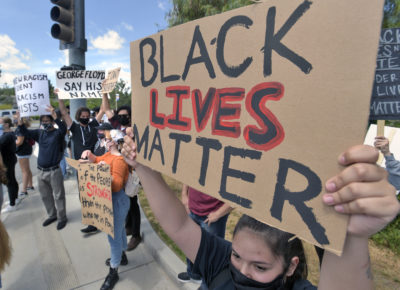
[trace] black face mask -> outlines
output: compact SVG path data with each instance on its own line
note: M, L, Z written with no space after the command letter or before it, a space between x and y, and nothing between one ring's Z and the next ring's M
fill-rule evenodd
M234 283L235 287L235 289L240 290L253 290L257 289L270 290L283 290L284 288L284 283L283 274L280 275L272 281L267 283L264 283L258 282L249 278L244 275L232 265L231 261L229 264L229 268L233 283Z
M118 115L118 120L120 124L124 126L128 125L130 121L129 116L125 115Z
M47 131L48 131L53 128L53 125L50 123L43 123L42 125L44 130Z
M86 125L89 123L89 118L80 118L79 121L81 124Z
M97 133L98 140L99 139L104 139L105 138L105 134L101 133Z

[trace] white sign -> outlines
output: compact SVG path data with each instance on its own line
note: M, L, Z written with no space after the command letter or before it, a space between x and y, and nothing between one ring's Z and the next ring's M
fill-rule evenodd
M71 71L58 71L56 74L56 86L59 90L58 95L59 99L78 99L97 98L102 98L102 82L105 78L105 71L92 71L75 70Z
M17 103L21 118L22 117L34 116L43 115L47 115L50 113L46 109L49 104L50 106L49 97L49 90L48 79L46 74L34 74L32 75L25 75L14 78L13 82L14 86Z

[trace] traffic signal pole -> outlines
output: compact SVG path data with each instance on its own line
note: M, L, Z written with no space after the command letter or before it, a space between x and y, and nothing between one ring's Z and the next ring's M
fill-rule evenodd
M85 38L84 0L51 0L52 3L56 5L51 10L50 15L53 20L59 23L52 24L51 33L53 37L60 40L60 50L68 49L68 64L60 69L63 70L85 70L85 53L87 50L87 41ZM73 120L78 109L78 108L86 106L86 99L70 99L70 115Z

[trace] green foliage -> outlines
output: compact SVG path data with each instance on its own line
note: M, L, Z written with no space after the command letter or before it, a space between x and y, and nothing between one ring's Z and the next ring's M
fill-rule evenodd
M400 0L385 0L384 11L383 29L384 28L395 28L400 27Z
M254 3L254 1L250 0L172 0L173 8L167 13L166 18L170 27L174 26L203 17L212 15L216 14L247 5Z
M383 230L371 237L372 240L378 245L386 247L390 249L397 254L400 255L400 216L399 216L389 225Z

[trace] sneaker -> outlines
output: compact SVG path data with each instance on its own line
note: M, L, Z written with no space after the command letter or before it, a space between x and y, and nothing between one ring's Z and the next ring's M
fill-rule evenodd
M191 278L187 272L182 272L178 274L178 277L177 275L179 281L184 283L189 282L198 283L196 284L201 284L202 280L200 279L195 279Z
M106 278L103 284L102 285L100 290L109 290L113 289L115 285L118 281L119 279L118 272L118 268L115 269L110 267L110 269L109 273Z
M123 251L122 253L120 265L124 266L128 264L128 260L125 252ZM108 258L105 263L108 266L110 266L110 260L112 259Z
M32 186L33 187L27 187L27 190L34 190L36 189Z
M4 208L1 212L2 213L4 213L16 211L16 206L6 205L8 206Z
M21 192L18 194L18 198L22 200L23 199L26 197L27 197L28 193L26 192Z
M81 228L81 232L87 234L91 233L95 233L99 231L98 230L97 227L90 225L89 224L86 228L82 229Z
M15 205L19 205L21 203L22 199L23 198L16 198L15 203Z

